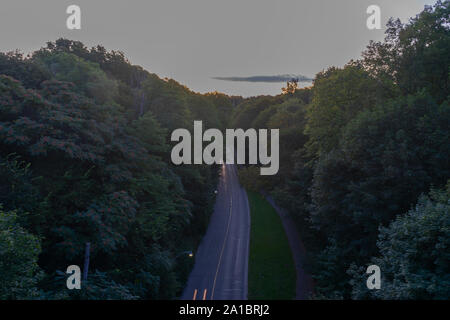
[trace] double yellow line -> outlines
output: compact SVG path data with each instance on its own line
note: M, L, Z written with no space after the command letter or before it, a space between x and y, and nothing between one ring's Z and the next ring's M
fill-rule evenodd
M217 266L215 275L212 290L211 299L213 301L216 284L217 279L224 251L227 241L231 222L232 214L232 208L233 202L232 191L230 194L230 207L228 221L226 232L221 251L219 258L219 261ZM206 300L207 289L204 289L203 296L203 300ZM197 293L197 289L194 290L193 300L196 300ZM225 178L226 180L226 175Z
M198 290L196 288L194 291L193 300L196 300ZM204 289L203 295L203 299L201 300L206 300L207 290L208 289Z

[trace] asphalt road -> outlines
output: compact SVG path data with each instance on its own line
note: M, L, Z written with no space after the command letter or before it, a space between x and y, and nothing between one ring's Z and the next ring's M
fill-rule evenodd
M247 300L247 292L250 221L250 215L248 201L245 189L240 186L237 176L237 170L235 165L223 165L215 206L208 229L195 255L195 264L181 298L183 300Z

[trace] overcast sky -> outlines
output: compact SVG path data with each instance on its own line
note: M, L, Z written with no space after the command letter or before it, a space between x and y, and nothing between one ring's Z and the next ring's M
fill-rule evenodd
M138 64L162 77L170 77L198 92L219 91L229 94L248 96L262 94L279 94L282 83L252 83L214 80L210 77L225 77L290 74L300 74L312 77L318 72L332 65L341 66L353 58L357 58L370 40L381 40L384 36L384 25L389 17L400 17L403 22L421 11L425 4L433 4L433 0L231 0L129 0L125 1L107 0L0 0L0 51L4 52L19 49L26 53L44 46L47 41L53 41L60 37L79 40L90 46L100 44L111 50L122 50L133 64ZM366 28L366 8L374 3L381 7L383 29L372 31ZM80 5L82 14L82 30L68 30L66 26L66 7L72 4Z

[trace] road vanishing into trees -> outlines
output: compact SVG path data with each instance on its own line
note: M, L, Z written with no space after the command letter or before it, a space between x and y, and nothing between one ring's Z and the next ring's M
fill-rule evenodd
M247 195L245 190L239 183L236 166L223 164L214 211L211 217L208 229L195 255L195 264L181 298L183 300L242 300L247 299L248 281L248 268L250 225L250 213Z

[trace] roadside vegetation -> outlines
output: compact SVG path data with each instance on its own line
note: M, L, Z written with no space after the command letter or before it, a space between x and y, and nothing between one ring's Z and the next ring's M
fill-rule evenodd
M194 249L206 229L212 209L217 178L217 168L213 166L173 166L170 160L170 133L175 128L191 128L194 119L203 121L205 127L223 128L233 105L226 95L215 93L202 95L193 92L173 80L163 79L129 62L121 52L109 51L100 46L88 48L78 41L59 39L26 57L18 52L0 53L0 271L0 299L172 299L179 295L193 262L179 253ZM83 265L84 251L87 241L91 244L89 277L80 290L65 290L65 278L60 276L70 264Z
M232 122L235 127L280 129L280 171L273 177L259 176L259 168L250 166L239 170L240 181L248 190L263 191L271 194L278 204L289 212L296 221L303 242L309 255L305 265L314 279L314 298L335 299L383 299L441 299L448 296L450 265L448 257L448 198L444 198L450 172L450 1L446 0L429 7L405 24L393 19L388 23L385 41L370 43L360 59L350 62L343 67L331 67L317 74L311 87L299 89L295 81L291 82L279 96L268 96L246 99L235 111ZM385 285L376 295L365 287L365 269L372 264L379 264ZM430 193L428 201L424 196Z
M289 300L295 297L296 272L289 244L280 218L273 207L260 195L255 192L248 192L251 215L250 247L249 260L248 297L250 299L266 300L277 299Z

